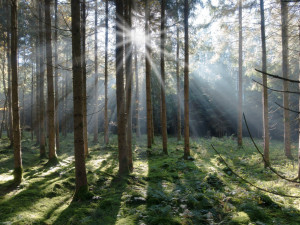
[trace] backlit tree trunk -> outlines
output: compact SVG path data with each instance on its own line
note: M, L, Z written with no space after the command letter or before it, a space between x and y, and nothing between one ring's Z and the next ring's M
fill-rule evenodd
M166 109L165 90L165 53L164 55L165 47L165 4L166 4L165 0L162 0L161 3L161 37L160 35L161 41L161 89L161 114L162 112L161 119L162 138L163 144L163 152L168 155L167 144L167 120Z
M242 52L242 38L243 40L242 33L242 0L239 0L239 8L238 6L239 12L239 60L238 85L238 127L237 131L238 135L238 146L241 147L242 145L242 118L243 106L242 97L243 89L242 91L243 86L242 75L243 59Z
M189 134L189 33L188 35L189 29L188 19L189 17L189 5L188 0L185 0L184 9L184 38L185 42L184 47L185 52L184 55L185 59L184 66L184 159L188 159L190 155Z
M55 144L55 132L56 134L55 127L55 108L54 90L53 73L52 52L51 27L51 23L50 8L51 0L45 0L45 9L46 41L46 48L47 70L47 92L48 96L47 101L47 119L48 137L49 157L49 161L53 161L53 160L57 161L56 151Z
M124 9L123 0L116 0L116 87L117 109L117 120L118 140L119 162L119 175L125 175L130 172L128 162L127 144L126 131L126 112L125 107L126 105L125 100L124 81L123 56L124 52L123 43L123 25L124 27L123 11Z
M18 28L17 21L18 23L17 16L17 4L18 6L17 0L12 0L11 3L11 52L12 86L12 98L13 120L13 132L14 164L14 183L20 183L22 179L22 168L21 145L20 122L19 110L18 97L18 77L17 58L18 38L18 34L17 32Z
M267 76L263 74L263 92L262 96L263 110L263 122L264 142L264 162L265 168L269 166L269 127L268 106L268 99L267 80ZM266 48L265 27L264 6L264 1L260 0L260 4L261 22L261 30L262 50L262 70L263 72L267 72L267 65Z
M289 74L289 65L288 56L289 52L288 47L288 4L287 2L281 1L281 15L282 43L282 73L284 78L288 78ZM288 85L288 81L283 81L283 88L285 92L283 94L284 119L284 138L285 154L288 158L292 158L290 142L290 125L289 112L288 107L289 109L289 95L287 92L289 89Z
M104 141L107 146L109 143L109 138L108 131L109 133L108 115L108 12L109 14L108 7L108 0L106 0L105 5L105 75L105 85L105 100L104 119Z
M146 100L147 120L147 147L150 148L152 147L152 116L151 89L151 45L150 40L151 42L150 36L149 19L150 15L149 4L149 0L144 0L146 1L145 6L145 45L146 53L145 51L146 75Z
M180 141L181 139L181 107L180 90L180 84L179 67L179 53L180 47L179 42L180 44L179 35L179 25L177 25L176 33L177 35L176 55L176 74L177 92L177 140Z
M85 197L85 195L88 191L85 162L84 149L83 123L83 90L82 85L83 79L82 75L81 54L81 40L80 17L80 0L72 0L71 3L72 29L72 50L73 88L73 97L74 119L74 139L75 161L75 168L76 188L74 197L80 199Z
M136 137L140 137L140 132L139 115L139 82L138 67L138 63L137 56L138 58L137 49L137 44L135 44L134 52L135 56L135 83L136 87L135 98L135 110L136 116L135 114L136 120Z

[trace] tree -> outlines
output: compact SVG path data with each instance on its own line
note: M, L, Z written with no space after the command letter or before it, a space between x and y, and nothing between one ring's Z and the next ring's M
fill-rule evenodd
M177 96L177 140L180 141L181 139L181 107L180 90L180 83L179 68L180 64L179 59L180 43L179 34L179 25L177 25L176 28L176 65L176 78Z
M163 150L164 154L168 154L167 145L167 120L166 109L165 90L165 41L165 32L166 34L165 25L165 10L166 2L167 1L163 0L161 2L161 32L160 37L161 41L161 45L160 49L161 53L161 114L162 112L161 119L162 136L163 144Z
M145 3L145 51L146 75L146 98L147 118L147 147L150 148L152 147L152 136L153 138L152 129L152 112L151 91L151 45L150 40L151 42L150 33L149 23L150 15L149 4L149 0L146 0Z
M108 0L106 0L105 3L105 75L104 73L105 79L104 83L105 87L105 99L104 118L104 141L107 146L109 142L108 128L109 130L108 121L108 12L109 14L108 5Z
M22 181L22 167L21 146L20 122L19 110L18 95L18 65L17 61L18 41L18 30L17 7L18 5L17 0L12 0L11 3L11 58L12 80L12 99L13 121L13 137L14 159L14 182L18 184Z
M127 144L126 131L126 127L127 119L125 106L126 106L125 100L124 81L123 57L124 51L123 45L124 21L123 15L124 9L123 0L116 0L116 59L116 87L117 109L117 128L118 140L119 162L119 175L125 175L130 172L128 162Z
M74 140L75 162L75 168L76 188L74 198L77 199L84 199L88 191L84 151L83 123L83 91L82 84L83 80L82 73L81 45L80 12L80 0L72 0L71 3L72 30L72 52L73 86L73 90L74 124Z
M55 108L54 95L53 70L52 58L51 27L51 23L50 8L51 0L45 0L45 18L46 44L46 48L47 70L47 92L48 96L47 103L47 119L48 135L49 157L49 162L53 162L57 163L57 160L55 144L55 132L56 134L55 127L55 111L54 106Z
M129 170L131 171L133 170L132 149L132 113L131 109L132 95L132 62L132 40L131 36L132 28L132 18L131 14L132 6L132 0L126 0L125 3L124 12L124 16L126 25L125 34L125 53L126 85L126 105L127 125L127 129L126 133L127 137L127 142L128 162Z
M39 71L39 82L40 80L39 89L39 97L40 101L39 108L39 114L40 140L40 157L42 158L46 156L45 143L45 133L44 112L44 69L45 71L44 62L44 28L43 30L44 20L42 14L42 6L43 2L39 1L39 64L40 62Z
M241 147L242 145L242 116L243 108L242 104L243 104L242 96L243 90L242 91L243 86L242 75L243 71L242 69L243 65L242 50L242 38L243 40L242 33L242 0L239 0L239 7L238 5L239 13L239 56L239 61L238 80L238 133L238 137L237 142L238 140L238 146Z
M284 1L281 1L281 18L282 46L282 68L283 78L288 78L289 71L289 67L288 54L289 54L288 47L288 3ZM292 158L290 142L290 128L289 109L288 111L289 105L289 93L287 93L289 89L287 81L283 81L283 89L284 91L283 96L284 118L284 139L285 153L286 157L291 158Z
M135 84L136 88L135 97L135 108L136 126L136 137L140 137L140 131L139 114L139 83L138 66L138 62L137 43L135 43L134 50L135 59L134 57L135 71Z
M262 95L263 111L263 122L264 142L264 162L265 168L269 166L269 127L268 106L268 99L267 80L267 76L263 74L263 91ZM267 72L267 65L266 48L265 27L264 5L264 0L260 0L260 4L261 24L261 31L262 51L262 70L263 72Z
M189 32L189 27L188 23L189 15L189 5L188 0L185 0L184 5L184 42L185 40L184 47L184 159L188 159L190 156L189 135Z
M94 138L93 140L96 144L98 141L98 54L97 56L98 48L98 27L97 29L98 23L98 5L97 0L95 0L95 44L94 56L95 58L95 70L94 93L94 102L95 106L94 113L95 113L94 118Z

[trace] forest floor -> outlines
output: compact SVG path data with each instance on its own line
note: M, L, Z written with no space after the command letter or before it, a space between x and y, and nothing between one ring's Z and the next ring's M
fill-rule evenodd
M66 138L62 138L58 155L60 163L56 166L50 167L45 166L47 159L39 159L39 150L29 138L29 134L25 134L22 143L24 174L22 183L14 189L10 188L13 168L13 150L8 147L8 139L0 139L0 224L93 224L108 225L113 224L124 225L139 224L137 225L200 224L300 224L300 199L280 196L282 193L300 197L300 183L290 183L281 179L268 169L264 169L261 157L256 151L250 139L244 138L244 148L237 149L235 140L228 138L191 139L191 148L193 160L186 161L182 159L183 151L183 141L177 142L176 138L169 138L168 143L169 157L162 154L161 140L157 137L151 150L147 150L145 136L134 143L134 172L125 179L120 179L117 174L118 167L117 142L116 136L111 137L109 146L104 147L103 143L95 144L90 140L90 156L87 160L87 172L90 191L94 194L93 199L80 202L72 202L75 184L74 171L73 143L71 134ZM280 142L272 141L270 149L272 166L286 176L290 178L295 178L297 173L297 161L289 160L284 157L283 146ZM257 186L278 193L276 195L261 191L244 182L228 169L212 148L212 143L233 170L233 171ZM295 144L292 148L294 157L297 153ZM256 140L258 145L262 146L262 140Z

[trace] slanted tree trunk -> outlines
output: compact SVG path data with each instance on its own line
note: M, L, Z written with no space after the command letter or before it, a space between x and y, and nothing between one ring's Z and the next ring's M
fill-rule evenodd
M74 119L74 139L75 161L75 168L76 188L74 198L77 199L85 199L88 192L88 188L85 163L84 150L83 122L83 90L82 85L83 79L82 75L81 54L81 50L80 15L80 0L71 0L71 6L72 28L72 58L73 68L73 97Z
M54 40L55 58L55 122L56 140L56 150L59 151L59 100L58 83L58 42L58 31L57 33L58 25L58 17L57 12L58 4L58 0L55 0L55 25Z
M269 165L270 163L269 154L269 127L268 106L268 99L267 80L267 76L263 74L263 92L262 96L263 110L263 122L264 142L264 165L266 169ZM266 49L265 28L264 6L264 1L260 0L260 4L261 22L261 31L262 51L262 70L263 72L267 72L267 64Z
M184 7L184 41L185 39L184 48L184 55L185 59L184 66L184 159L188 159L190 156L189 134L189 32L189 26L188 22L189 16L189 5L188 0L185 0Z
M283 1L281 1L281 15L282 43L282 70L283 76L284 78L288 78L289 72L289 68L288 53L289 55L288 46L288 3ZM289 81L283 81L283 89L284 91L283 96L284 118L284 139L285 153L286 157L291 158L292 158L290 142L290 126L289 109L288 111L289 105L289 94L287 93L289 89L288 82Z
M162 138L163 142L163 150L164 154L168 154L167 145L167 120L166 109L165 90L165 53L164 55L165 47L165 31L166 33L165 26L165 6L166 2L167 1L163 0L161 2L161 50L161 98L161 114L162 112L161 119Z
M104 118L104 141L107 146L109 143L109 133L108 114L108 12L109 14L108 5L108 0L106 0L105 3L105 75L104 73L105 79L104 83L105 87L105 99Z
M179 62L180 64L179 59L180 41L179 38L179 25L177 25L176 33L177 37L176 54L176 75L177 93L177 140L180 141L181 139L181 107L180 90L180 85Z
M122 0L116 0L116 87L117 109L117 126L118 140L119 162L119 175L125 175L130 172L128 162L127 144L126 131L126 112L125 108L126 104L125 100L124 81L123 57L124 51L123 45L124 21L123 16L124 6Z
M43 30L44 20L42 14L42 10L43 4L40 0L39 2L39 58L40 67L39 69L39 73L40 79L39 77L40 82L39 86L40 90L39 96L40 102L39 112L40 112L39 116L40 122L40 157L42 158L46 157L45 142L45 130L44 103L44 72L45 68L44 64L44 28Z
M12 97L13 119L13 132L14 164L14 182L18 184L22 181L22 167L21 146L20 122L19 110L18 97L18 77L17 58L18 38L17 29L18 31L17 18L17 4L18 6L17 0L12 0L11 3L11 52L12 86Z
M131 12L132 8L132 0L126 0L125 3L125 11L124 15L126 24L125 37L125 60L126 66L125 64L126 72L126 104L127 126L127 144L128 160L128 164L130 171L133 171L132 149L132 114L131 110L132 94L132 40L131 38L132 24Z
M137 49L137 44L135 44L134 52L135 56L135 83L136 87L135 98L135 106L136 128L136 137L140 137L140 132L139 115L139 82L138 67L138 63L137 56L138 58Z
M82 42L82 62L83 82L83 120L84 140L84 147L85 157L87 157L89 153L88 148L88 143L87 124L87 103L86 84L86 73L87 75L86 68L86 46L85 48L86 42L86 2L87 1L83 0L81 4L82 8L81 9L82 17L81 21L82 25L81 24Z
M98 27L97 29L98 23L98 7L97 0L95 0L95 49L94 53L95 61L95 72L94 91L94 105L95 103L94 118L93 122L94 124L94 140L93 138L94 143L97 143L98 141L98 116L99 118L98 111L98 54L97 56L98 48Z
M238 144L238 146L241 147L242 145L242 115L243 109L242 94L243 92L242 87L243 89L242 72L243 63L242 52L242 38L243 40L242 33L242 0L239 0L239 8L238 6L239 12L239 63L238 84L238 127L237 131L238 135L238 140L237 138Z
M146 50L145 54L146 74L146 100L147 120L147 147L150 148L152 147L152 116L151 89L151 49L150 36L149 19L150 15L149 4L149 0L144 0L146 1L145 6L145 48Z
M55 145L56 141L55 136L56 132L55 127L55 106L54 91L53 72L52 53L51 26L50 5L52 0L45 0L45 19L46 41L46 49L47 71L47 97L48 95L47 102L47 118L48 138L49 158L49 162L52 162L57 163L57 158Z

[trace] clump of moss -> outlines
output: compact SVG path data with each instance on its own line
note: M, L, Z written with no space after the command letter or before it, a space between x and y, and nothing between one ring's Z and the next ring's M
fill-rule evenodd
M237 212L239 213L235 213L232 218L232 222L231 220L230 225L248 224L249 224L250 220L250 219L247 213L243 212Z
M75 193L73 197L73 201L82 201L92 199L93 195L88 189L88 185L85 185L79 188L79 189L75 191Z

